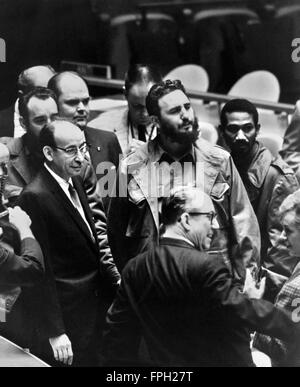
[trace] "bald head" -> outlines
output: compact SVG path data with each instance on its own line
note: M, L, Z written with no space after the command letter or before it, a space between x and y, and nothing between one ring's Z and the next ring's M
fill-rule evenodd
M90 97L88 88L86 82L77 73L69 72L61 72L53 77L48 84L48 88L52 90L57 95L59 113L60 117L70 119L83 130L86 128L89 116L89 103Z
M36 87L47 87L49 81L55 74L55 70L51 66L45 65L36 66L29 68L25 70L19 75L18 80L18 89L21 94L26 94Z
M79 127L78 127L71 122L64 120L55 120L55 121L45 126L42 131L40 137L40 142L47 165L60 177L67 181L71 178L79 174L80 174L84 161L84 157L87 151L84 134Z

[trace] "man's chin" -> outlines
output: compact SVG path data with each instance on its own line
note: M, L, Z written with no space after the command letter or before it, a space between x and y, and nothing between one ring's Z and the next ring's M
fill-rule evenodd
M86 128L87 124L87 119L75 119L74 122L79 128L83 130L84 129Z

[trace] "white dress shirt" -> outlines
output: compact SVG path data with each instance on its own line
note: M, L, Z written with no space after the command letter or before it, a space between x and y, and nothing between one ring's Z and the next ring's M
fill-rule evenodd
M68 182L62 178L58 175L52 170L49 167L45 162L44 165L47 170L57 182L60 186L72 204L79 213L83 219L87 226L90 232L92 239L94 240L93 232L92 231L90 226L85 216L85 214L76 190L75 190L77 197L78 200L74 201L71 197L69 190L69 185L70 185L74 188L72 180L71 181L71 177Z

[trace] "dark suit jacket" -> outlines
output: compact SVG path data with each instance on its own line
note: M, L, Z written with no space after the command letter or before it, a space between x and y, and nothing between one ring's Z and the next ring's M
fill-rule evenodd
M96 172L98 178L104 175L97 171L99 164L103 162L109 162L118 169L119 161L119 156L123 154L118 140L116 134L103 130L86 127L85 134L87 143L91 146L90 153L92 164Z
M37 241L31 238L27 238L21 241L20 255L16 255L13 248L1 242L0 245L0 297L6 300L6 308L11 311L3 315L5 322L3 322L0 314L0 334L17 344L23 347L30 347L34 333L32 329L31 318L31 304L26 301L26 297L27 287L39 286L39 282L43 281L44 265L42 251Z
M90 160L87 159L81 173L90 208L91 208L98 235L99 247L101 254L106 254L106 264L102 268L105 273L105 277L110 280L111 284L116 284L120 277L113 260L107 239L106 217L101 198L101 194L97 186L97 179L93 168L90 164ZM8 148L10 152L10 161L8 165L8 178L6 186L8 198L13 203L23 190L35 177L38 170L35 160L30 156L30 153L25 144L25 136L18 138L1 138L0 142L4 143ZM101 155L104 159L110 153L102 150Z
M32 220L32 229L43 250L45 261L45 270L46 279L40 290L40 295L36 298L37 306L35 320L37 321L40 340L46 340L50 337L55 337L65 333L70 337L74 351L84 351L91 339L99 340L101 332L96 332L96 324L99 319L99 309L101 297L103 278L101 274L101 269L103 256L100 256L97 241L97 234L85 194L82 185L82 179L78 177L73 179L74 184L82 204L85 214L93 233L94 240L81 216L71 203L59 185L46 169L42 168L38 175L25 189L19 199L19 205L28 213Z
M10 136L13 137L14 135L14 103L10 106L0 111L0 137L6 136Z
M274 335L284 335L291 340L296 337L298 328L285 313L275 309L272 304L262 300L251 300L242 294L237 286L234 286L232 277L221 256L212 258L205 253L200 252L184 241L166 238L161 240L160 246L134 258L127 264L122 274L122 283L116 299L109 311L107 318L107 329L104 348L107 366L136 365L139 339L142 334L145 338L154 366L253 366L250 350L250 340L249 329L254 328L260 331L267 331Z

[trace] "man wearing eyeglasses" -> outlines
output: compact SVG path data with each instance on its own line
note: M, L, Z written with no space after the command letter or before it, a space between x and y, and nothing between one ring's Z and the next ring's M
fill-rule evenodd
M281 158L280 156L274 157L257 139L260 128L258 112L254 105L248 101L243 99L235 99L224 105L221 114L221 122L220 129L221 137L225 142L225 147L229 150L242 179L248 194L250 200L259 222L261 234L261 259L264 266L274 272L289 277L293 270L296 263L295 259L291 257L286 246L286 241L281 239L280 236L283 230L278 214L279 208L283 200L290 194L297 190L298 186L297 180L293 172Z
M253 366L250 348L250 329L254 328L260 331L270 331L272 335L287 336L292 343L297 343L297 326L288 315L274 307L271 303L259 299L263 295L265 279L257 289L251 276L247 275L247 285L244 290L247 296L240 291L222 257L218 256L213 259L205 252L210 246L214 233L218 231L219 225L215 217L216 214L212 199L199 188L178 187L162 202L162 221L165 228L159 246L151 244L149 249L127 263L123 271L121 287L115 300L108 312L104 343L105 366L113 367L132 366L199 367L203 366L232 367ZM138 352L141 335L145 340L149 353L150 364L142 364L142 359L138 357Z
M33 230L45 256L46 280L35 296L37 306L38 346L37 351L40 356L48 360L51 350L55 359L64 365L85 366L99 366L100 345L102 325L105 312L105 293L108 289L105 285L110 283L106 269L106 253L105 249L99 251L97 234L80 173L88 150L84 134L77 126L70 122L60 119L48 124L41 130L40 143L43 151L44 161L43 167L34 179L25 189L19 199L20 206L28 211L32 219Z

